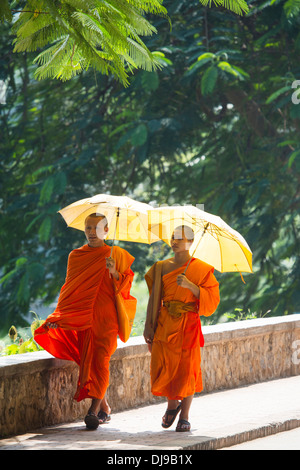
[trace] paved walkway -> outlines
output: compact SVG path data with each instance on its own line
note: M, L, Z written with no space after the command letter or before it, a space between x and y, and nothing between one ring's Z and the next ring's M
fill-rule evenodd
M280 432L267 437L256 439L241 444L221 449L224 450L300 450L300 427L284 432Z
M121 412L113 414L110 423L102 425L95 431L88 431L82 421L62 424L41 429L22 435L0 440L0 450L81 450L88 449L114 451L140 451L144 450L179 451L218 449L226 448L258 438L300 427L300 375L289 378L275 380L235 389L200 395L194 399L191 410L190 420L192 428L190 433L181 433L175 432L175 424L167 430L162 429L160 425L162 416L165 410L166 404L162 403ZM276 434L277 438L276 449L280 449L280 434ZM300 450L300 441L297 449Z

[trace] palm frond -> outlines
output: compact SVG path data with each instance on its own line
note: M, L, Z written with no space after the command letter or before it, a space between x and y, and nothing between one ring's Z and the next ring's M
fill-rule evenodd
M300 0L287 0L284 5L284 11L287 17L289 18L299 15L300 11Z
M247 13L249 12L249 8L245 0L199 0L202 5L211 7L212 3L216 6L218 7L220 6L224 7L228 10L233 12L239 15L242 15L243 13Z
M127 39L129 46L129 54L132 59L136 65L137 68L141 68L148 71L152 71L161 66L160 65L159 62L151 56L150 52L144 47L140 44L128 37Z
M33 0L28 1L13 28L16 35L14 52L33 51L49 46L37 56L35 61L39 66L35 75L38 79L51 77L66 80L85 69L92 67L104 74L114 73L125 86L128 82L128 68L142 68L146 70L155 70L160 64L147 48L140 36L149 36L156 32L155 27L143 16L148 13L167 16L166 10L162 5L162 0L65 0L61 2L50 0L44 0L42 4L43 12L41 12L41 2Z

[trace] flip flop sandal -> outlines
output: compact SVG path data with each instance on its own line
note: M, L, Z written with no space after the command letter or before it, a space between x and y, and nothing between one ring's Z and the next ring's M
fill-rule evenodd
M110 421L111 420L111 416L109 415L105 412L101 410L100 410L97 416L99 420L99 424L103 424Z
M163 428L168 428L174 423L175 419L181 408L181 402L175 410L169 410L167 409L164 416L166 422L161 424ZM170 420L168 419L171 415L172 419Z
M187 432L191 430L191 426L189 422L187 420L183 419L179 419L178 423L176 427L176 431L179 432Z
M85 417L84 421L86 425L87 429L92 430L96 430L98 427L100 423L99 424L99 419L94 413L88 412L88 413Z

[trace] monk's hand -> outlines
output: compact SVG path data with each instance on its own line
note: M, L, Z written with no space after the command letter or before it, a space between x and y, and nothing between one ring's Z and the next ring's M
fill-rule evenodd
M152 350L152 346L154 334L154 330L149 324L145 324L145 327L143 335L148 348L148 350L151 354Z
M116 264L115 259L111 258L113 257L107 257L109 258L105 258L106 262L106 267L112 275L116 274L117 272L116 268Z
M46 326L50 329L56 329L58 326L58 324L53 322L46 322Z
M188 280L184 274L181 274L177 276L177 284L182 287L185 288L190 288L192 283Z
M150 325L146 323L145 326L143 335L146 343L148 344L152 344L154 335L154 330Z

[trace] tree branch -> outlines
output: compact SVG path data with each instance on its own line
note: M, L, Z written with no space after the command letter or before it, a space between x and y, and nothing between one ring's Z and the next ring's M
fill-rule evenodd
M36 11L22 10L18 10L12 9L11 11L14 13L23 13L27 12L37 14L49 14L49 12Z
M249 125L259 137L278 137L277 132L269 121L265 117L262 112L259 106L254 100L250 99L246 93L242 89L232 88L225 92L227 98L244 117Z

